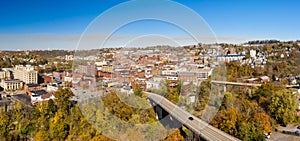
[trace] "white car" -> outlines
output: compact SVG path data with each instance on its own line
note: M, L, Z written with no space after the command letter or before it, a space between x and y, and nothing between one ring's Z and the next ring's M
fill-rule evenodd
M265 135L265 138L270 139L270 134L268 133L263 134Z

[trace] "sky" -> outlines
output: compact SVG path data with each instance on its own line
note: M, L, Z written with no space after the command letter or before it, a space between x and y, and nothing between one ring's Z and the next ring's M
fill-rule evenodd
M87 1L79 0L4 0L0 2L0 50L15 50L19 49L23 50L36 49L76 49L80 36L87 28L94 19L109 9L121 3L126 2L125 0L89 0ZM251 40L275 39L280 40L295 40L300 39L300 20L299 16L300 10L300 1L296 0L173 0L193 10L204 19L217 38L218 42L237 43L242 43ZM172 25L171 26L161 22L145 21L144 22L132 23L127 26L116 31L116 37L111 37L117 47L119 45L116 40L125 36L144 35L149 35L149 39L154 40L150 35L161 35L174 37L178 40L182 41L187 38L183 31ZM194 44L189 40L185 40L185 44ZM143 7L137 7L137 9L143 9ZM108 47L113 44L107 44Z

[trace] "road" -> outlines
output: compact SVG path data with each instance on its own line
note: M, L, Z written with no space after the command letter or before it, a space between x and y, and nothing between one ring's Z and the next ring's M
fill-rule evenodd
M153 101L165 110L171 115L179 121L185 126L204 139L210 141L238 141L240 140L236 138L214 127L210 125L204 121L194 116L171 102L162 96L153 93L145 92L144 93L148 96L146 97L150 99ZM190 120L189 117L193 117L193 120Z

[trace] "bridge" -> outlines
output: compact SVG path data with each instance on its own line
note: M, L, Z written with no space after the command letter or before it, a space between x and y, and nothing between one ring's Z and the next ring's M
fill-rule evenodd
M202 138L209 141L238 141L240 140L236 138L214 127L210 125L206 122L194 116L188 112L182 109L165 98L164 97L157 94L152 93L148 92L144 92L147 96L148 99L152 100L152 104L157 105L158 105L166 111L173 117L183 124L183 125ZM193 118L191 120L190 116L191 117Z
M219 81L213 80L210 82L217 84L227 85L242 86L246 86L257 87L261 87L262 85L263 84L248 83L233 82L223 81ZM284 87L289 88L296 88L300 86L298 85L287 85Z

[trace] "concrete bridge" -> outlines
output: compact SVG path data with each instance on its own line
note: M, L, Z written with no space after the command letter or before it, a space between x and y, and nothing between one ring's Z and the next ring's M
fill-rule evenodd
M236 138L214 127L210 125L206 122L194 116L188 112L182 109L165 98L164 97L157 94L152 93L148 92L143 92L146 94L152 105L157 105L167 112L171 115L171 117L176 119L175 122L179 122L184 126L189 129L197 135L201 137L203 139L210 141L238 141L240 140ZM163 115L163 113L162 112L159 116ZM158 117L161 118L163 117Z
M262 85L263 84L248 83L232 82L224 81L220 81L212 80L211 82L215 84L224 85L224 91L226 91L226 85L241 86L257 87L261 87ZM299 85L287 85L284 87L289 88L298 88L299 90Z

